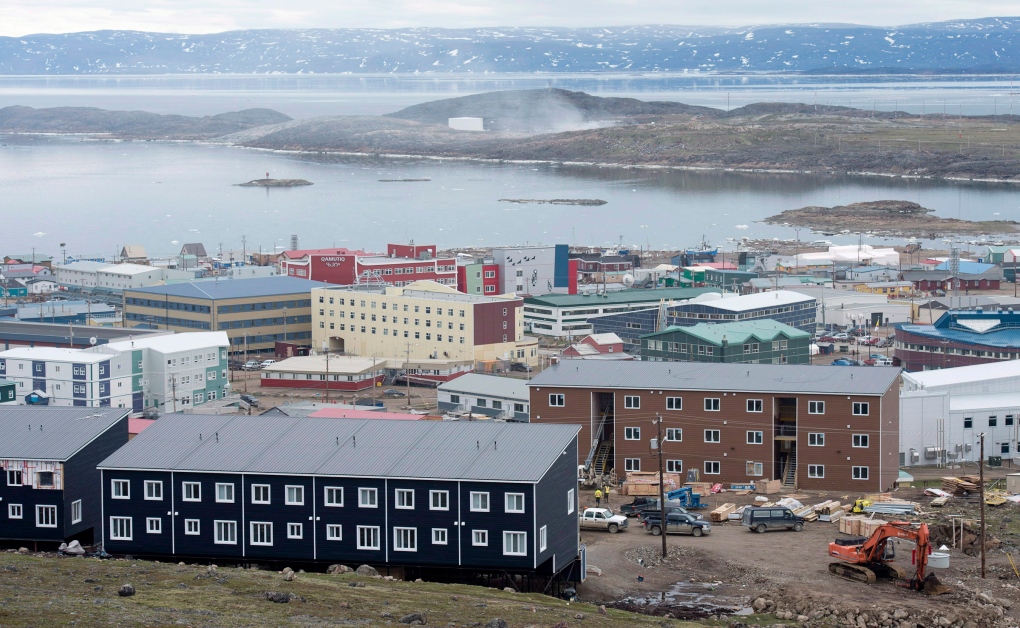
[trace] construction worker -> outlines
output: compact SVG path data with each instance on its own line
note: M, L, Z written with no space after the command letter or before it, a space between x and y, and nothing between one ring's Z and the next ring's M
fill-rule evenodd
M596 508L600 506L600 504L602 496L602 490L597 488L594 494L596 504Z
M604 487L604 489L603 493L607 503L607 506L611 505L610 504L609 498L610 494L610 487L607 483Z

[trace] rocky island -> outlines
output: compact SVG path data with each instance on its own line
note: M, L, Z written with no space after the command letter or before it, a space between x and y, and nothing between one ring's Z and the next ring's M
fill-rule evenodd
M521 204L545 204L564 205L587 206L598 206L607 204L607 201L600 199L499 199L499 202L505 202Z
M263 179L256 179L245 183L233 184L241 187L293 187L313 185L312 182L302 179L275 179L265 178Z
M853 203L848 205L831 207L811 206L786 211L764 219L765 223L809 228L814 231L827 233L854 232L866 232L880 235L934 239L947 235L973 235L1012 234L1020 231L1020 224L1015 221L973 221L938 217L930 214L934 211L912 202L899 200L884 200L880 201Z

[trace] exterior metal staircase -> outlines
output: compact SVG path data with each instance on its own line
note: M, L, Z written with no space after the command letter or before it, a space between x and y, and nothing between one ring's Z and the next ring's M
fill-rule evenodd
M796 451L794 448L787 457L783 486L785 487L794 488L796 487L796 470L797 466Z
M592 436L592 442L591 449L585 461L585 469L590 470L603 446L609 444L602 441L606 421L609 416L610 412L607 408L601 416L598 424ZM603 460L603 467L597 472L601 474L604 469L605 460ZM608 458L608 448L604 455Z
M596 476L601 476L605 471L606 465L608 461L612 445L611 441L603 441L598 445L592 464L592 470Z

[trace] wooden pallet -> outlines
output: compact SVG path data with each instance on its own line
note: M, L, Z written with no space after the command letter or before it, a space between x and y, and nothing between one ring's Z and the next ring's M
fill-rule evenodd
M737 510L737 505L733 503L726 503L719 507L709 513L709 519L713 522L723 522L728 520L730 514Z

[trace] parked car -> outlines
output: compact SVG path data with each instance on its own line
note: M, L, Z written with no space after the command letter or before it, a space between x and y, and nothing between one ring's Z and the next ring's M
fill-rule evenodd
M885 338L887 339L883 339L875 346L881 348L889 347L894 344L894 340L890 338Z
M583 511L580 522L581 528L606 530L611 533L617 533L620 529L628 528L628 520L626 516L614 514L612 510L607 508L588 508Z
M667 502L665 509L666 514L674 513L689 514L697 519L704 519L703 515L690 512L684 507L679 505L679 502ZM639 511L637 516L641 522L650 517L661 518L661 509L655 504Z
M658 499L654 497L645 497L637 496L631 503L620 506L619 510L619 514L629 517L638 516L639 512L646 508L658 508Z
M832 335L833 340L838 341L845 341L850 339L850 335L844 332L840 332Z
M746 507L742 515L742 524L751 530L759 533L763 533L771 529L787 529L799 532L803 530L805 520L788 508L780 507Z
M516 362L511 364L511 370L522 372L529 373L534 369L529 364Z
M835 366L852 366L855 364L852 360L845 358L838 358L840 359L833 360L831 364Z
M257 360L249 360L242 366L242 370L249 371L261 370L261 363Z
M670 534L690 534L697 537L711 533L711 523L702 519L698 519L688 513L673 512L666 514L665 525L665 533ZM660 517L649 517L644 520L644 528L654 536L660 536L663 532L662 521Z
M384 397L398 398L405 397L406 393L397 389L389 388L391 389L385 389L383 392Z
M887 357L882 357L874 359L874 366L894 366L894 359Z
M259 400L255 397L251 395L247 394L241 394L240 399L249 405L255 407L259 406Z
M872 338L870 335L862 335L857 337L857 344L869 344Z
M265 368L270 366L276 363L276 359L269 359L262 361L260 364L260 368L264 369Z

